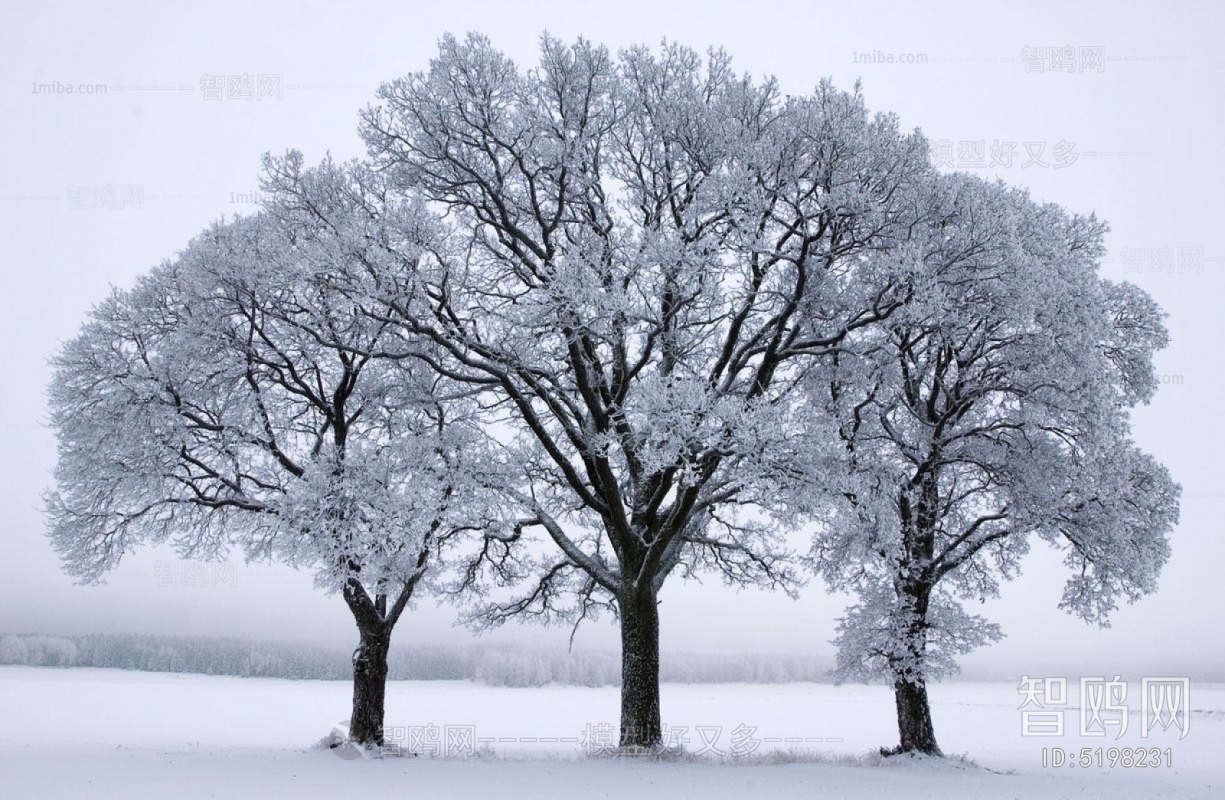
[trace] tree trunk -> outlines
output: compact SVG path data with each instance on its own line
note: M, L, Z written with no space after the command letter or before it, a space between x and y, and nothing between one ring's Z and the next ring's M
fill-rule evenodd
M621 721L620 747L655 747L661 743L660 691L659 682L659 618L655 592L648 589L623 593L618 599L622 645Z
M895 585L901 600L901 618L897 621L903 626L905 655L893 662L894 689L900 742L896 749L886 752L891 754L917 752L935 756L942 755L935 738L924 674L927 641L928 615L933 584L926 580L906 580ZM931 536L920 535L913 538L919 551L918 556L930 561Z
M386 682L388 671L387 658L390 640L390 631L383 627L360 629L361 641L353 656L353 703L349 734L352 741L364 745L371 744L382 746L384 741L383 723Z
M925 754L937 756L942 755L935 738L926 686L922 680L899 678L894 685L896 707L900 738L899 753L918 751Z

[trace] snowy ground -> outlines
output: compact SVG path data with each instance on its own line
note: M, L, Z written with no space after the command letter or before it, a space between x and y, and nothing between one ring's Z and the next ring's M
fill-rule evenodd
M1220 756L1225 742L1225 686L1203 684L1191 688L1191 730L1181 741L1173 728L1140 739L1139 682L1130 685L1133 713L1124 739L1081 739L1077 734L1075 692L1067 714L1068 734L1059 738L1021 737L1020 697L1015 684L950 683L932 687L933 716L945 752L967 754L973 762L915 762L863 757L880 745L895 742L891 695L882 687L814 685L664 685L664 720L689 727L690 752L707 742L723 752L733 749L732 729L751 725L760 745L750 761L732 759L660 762L584 758L581 738L616 719L617 689L563 687L509 690L462 682L400 682L389 685L387 726L435 726L470 733L494 754L468 758L347 759L310 746L346 716L350 687L340 682L249 679L82 669L0 668L0 798L319 798L375 792L463 798L586 798L653 797L749 800L756 797L919 798L1209 798L1225 792ZM1078 750L1082 747L1170 747L1172 766L1146 767L1042 767L1042 747ZM781 751L793 751L782 763L762 763Z

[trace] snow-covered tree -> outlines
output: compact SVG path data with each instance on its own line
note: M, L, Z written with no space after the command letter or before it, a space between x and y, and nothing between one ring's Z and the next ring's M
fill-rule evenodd
M1000 580L1015 576L1034 536L1064 551L1071 573L1060 607L1103 626L1120 596L1133 600L1153 590L1168 553L1167 535L1177 519L1178 488L1164 469L1130 440L1128 408L1151 397L1157 385L1150 359L1167 341L1160 309L1135 285L1113 283L1097 275L1104 225L1034 201L1023 192L958 174L941 179L938 220L897 253L909 275L907 303L882 324L853 332L808 383L818 404L837 420L842 466L831 472L846 478L823 485L837 494L812 549L813 562L833 588L859 595L839 625L836 675L842 678L887 678L895 689L901 751L939 752L927 702L926 681L956 670L956 656L1000 637L999 627L963 610L961 600L994 597Z
M273 559L315 571L318 586L341 593L357 624L361 643L354 655L351 738L363 744L381 741L388 644L394 626L455 531L482 526L480 434L466 425L463 403L448 395L445 379L415 356L416 344L403 337L403 327L378 322L358 299L370 268L391 250L410 257L418 246L417 210L385 198L376 178L358 166L331 163L304 171L298 154L267 160L267 206L260 214L213 225L180 254L95 307L80 333L57 355L49 397L59 448L55 490L48 493L49 534L68 571L86 581L99 581L133 546L171 542L183 558L214 557L235 546L250 559Z
M406 330L438 344L440 373L483 392L487 420L506 431L501 454L529 483L512 496L528 510L515 535L540 535L550 553L519 595L485 608L479 618L492 625L517 615L576 623L604 608L618 615L622 647L621 745L654 747L660 740L658 593L668 576L712 569L732 583L794 588L797 582L779 526L771 523L778 481L789 479L803 418L794 401L796 382L813 358L830 353L849 334L888 317L904 300L879 254L907 239L931 173L922 137L899 133L894 117L868 115L861 98L821 84L811 96L784 98L775 83L734 74L726 54L713 50L705 60L682 46L628 50L615 57L586 41L565 45L545 36L539 66L524 73L479 35L461 41L448 37L428 70L382 86L379 104L363 114L363 134L380 171L439 214L436 245L415 266L411 296L388 290L382 301Z
M7 634L0 637L0 664L11 665L25 665L29 663L29 647L23 639L17 636Z

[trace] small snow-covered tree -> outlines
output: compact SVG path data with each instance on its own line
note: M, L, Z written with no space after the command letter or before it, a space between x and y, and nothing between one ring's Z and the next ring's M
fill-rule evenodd
M362 303L362 282L393 236L400 256L415 254L417 211L384 197L376 178L358 166L330 162L305 171L297 154L267 161L267 208L258 214L215 225L191 242L182 254L96 306L79 335L56 356L49 404L60 447L55 490L48 493L49 535L69 572L89 582L101 579L131 548L146 542L172 542L182 557L214 557L231 547L241 548L249 559L274 559L315 570L317 585L342 594L361 634L353 665L354 691L350 736L361 744L381 742L388 645L393 628L442 549L458 530L482 526L479 465L482 437L466 425L462 403L447 395L446 381L420 359L400 327L377 321Z
M813 562L832 588L859 595L838 628L836 674L842 678L888 678L895 689L901 750L939 754L927 700L926 681L956 670L956 657L1001 636L999 627L963 610L960 600L995 596L999 580L1013 577L1034 536L1063 550L1072 573L1060 607L1104 626L1120 595L1131 600L1152 591L1168 552L1167 534L1177 519L1178 488L1162 466L1136 448L1129 435L1128 407L1150 398L1156 387L1151 354L1167 342L1160 311L1149 297L1134 285L1112 283L1097 275L1104 226L1091 217L1070 215L1057 206L1036 204L1025 193L964 176L942 178L939 221L897 253L909 275L907 304L879 326L854 332L811 379L816 403L837 420L844 480L827 484L838 493L812 549Z
M29 663L29 647L22 638L15 635L0 636L0 664L11 665L25 665Z
M796 382L811 359L831 353L847 334L885 318L903 301L874 256L909 236L919 195L931 176L923 138L899 132L894 117L868 115L861 97L821 84L811 96L783 98L775 85L735 74L725 53L713 50L707 59L681 46L626 50L617 58L587 41L568 46L545 36L538 67L523 73L483 37L447 38L429 70L382 86L379 105L365 112L362 130L377 165L402 188L440 211L438 244L416 267L417 293L391 305L404 328L439 345L442 372L483 392L489 417L511 433L501 453L530 483L514 497L529 510L517 531L539 533L552 553L520 596L484 609L479 619L493 625L515 615L576 622L604 607L618 615L622 646L621 745L654 747L660 740L658 593L669 575L712 569L736 585L796 586L784 540L769 515L796 448Z

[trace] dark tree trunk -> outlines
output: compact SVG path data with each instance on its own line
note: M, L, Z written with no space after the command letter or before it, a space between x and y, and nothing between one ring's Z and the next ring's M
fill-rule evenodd
M896 707L900 739L900 744L897 752L902 753L917 751L929 755L940 756L941 752L936 742L926 687L922 679L899 678L894 685Z
M656 747L662 740L660 708L659 667L659 616L655 593L651 590L623 593L618 599L622 646L621 722L620 747Z
M389 609L387 594L379 592L372 598L355 576L349 579L341 592L352 613L360 635L360 643L353 655L353 702L349 730L349 740L362 745L384 745L384 707L388 664L387 659L392 632L422 574L422 569L428 556L428 548L423 548L417 562L418 571L405 583Z
M388 671L387 658L390 640L390 631L386 625L378 628L360 629L361 641L353 656L353 703L350 724L350 740L363 745L371 744L382 746L384 739L383 723L386 682Z
M906 653L903 668L895 664L894 689L900 742L894 753L918 752L935 756L941 755L934 733L925 679L928 615L934 583L930 570L934 553L935 534L939 496L936 474L924 469L917 501L912 508L910 499L904 491L899 502L902 520L902 536L907 558L903 565L903 576L894 584L902 604Z
M906 671L895 671L894 689L900 742L895 753L919 752L935 756L941 755L934 732L924 674L922 666L925 662L928 624L927 619L933 586L928 582L918 581L902 585L901 592L908 601L910 615L906 629L906 645L909 665Z

